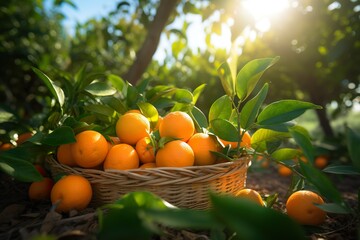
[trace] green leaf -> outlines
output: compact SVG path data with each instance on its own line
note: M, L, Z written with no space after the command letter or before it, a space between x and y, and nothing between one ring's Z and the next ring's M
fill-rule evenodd
M210 122L211 128L214 134L218 136L220 138L227 141L236 142L239 140L239 132L237 128L231 123L228 121L227 120L218 118L219 119L215 119Z
M140 95L136 87L132 86L129 82L127 85L126 102L128 107L132 109L133 107L134 109L140 97Z
M303 114L306 110L311 109L321 109L321 107L312 103L295 100L279 100L281 101L274 102L266 106L260 113L256 122L260 125L274 125L284 123L292 120Z
M215 100L215 101L211 106L209 112L209 122L210 122L215 119L222 119L229 120L232 112L232 106L231 99L226 95L225 95Z
M151 128L154 129L158 121L159 117L158 111L157 110L152 104L145 102L138 102L137 104L142 113L150 122Z
M208 128L208 121L205 115L200 109L195 106L194 106L191 111L192 114L196 123L196 127L197 126L200 128Z
M239 239L251 239L255 240L272 239L305 239L305 235L301 226L285 214L273 209L260 206L252 202L247 199L211 194L212 211L215 217L221 221L226 226L230 229L236 232L236 237ZM270 224L275 223L277 224Z
M342 204L332 203L325 203L323 204L316 204L317 207L325 211L330 213L341 214L348 214L352 212L348 209L349 208L343 206Z
M226 94L228 96L232 98L234 96L235 86L235 82L233 78L232 79L232 75L229 64L226 62L225 62L221 64L217 71L218 71L219 76L221 81L221 83Z
M191 92L189 90L177 88L174 95L174 100L180 103L184 103L189 104L193 102L193 96Z
M41 141L41 143L51 146L58 146L62 144L72 143L76 141L75 137L74 132L70 127L66 126L61 126L63 127L56 128L54 131L47 135L45 135Z
M274 57L276 58L270 58L256 59L249 62L240 70L237 76L235 85L236 87L236 93L239 99L242 101L244 100L251 94L259 80L265 71L265 70L269 68L276 63L279 59L279 57Z
M106 105L107 105L112 108L118 113L123 114L127 111L126 107L123 102L113 96L108 96L101 98L101 101Z
M62 107L64 103L65 97L63 90L54 83L48 76L38 69L34 67L32 67L32 69L43 82L47 87L51 93L58 103L59 103L60 107Z
M355 166L345 165L330 165L328 166L322 170L323 172L335 174L353 175L360 175L360 173L357 168L353 167Z
M127 86L125 81L120 77L116 75L111 74L106 78L109 80L113 87L115 87L118 91L119 92L124 96L126 93Z
M115 112L114 109L106 105L100 104L89 104L84 107L87 111L98 114L103 115L109 117L113 117Z
M33 164L25 160L15 159L11 159L1 158L0 161L0 170L10 176L14 177L16 180L24 182L30 182L39 181L43 180L41 175L36 169Z
M115 94L116 92L115 88L110 87L109 85L103 82L94 82L86 87L85 90L86 91L95 96L107 96Z
M192 105L195 105L202 92L203 92L206 86L206 84L202 84L196 88L193 92L192 94L193 96Z
M267 142L271 142L280 141L286 139L290 137L290 134L285 132L280 132L269 129L259 129L252 135L251 142L251 146L255 149L256 149Z
M207 211L200 210L182 209L172 209L149 209L145 210L145 214L154 221L162 225L177 229L185 229L202 230L211 229L217 222L213 219L211 214Z
M359 172L360 170L360 146L359 148L360 142L360 134L352 129L348 127L346 129L346 134L347 146L349 153L351 159L353 164L357 169Z
M318 190L322 196L323 196L330 201L333 202L341 204L343 203L343 201L339 192L335 187L329 178L319 170L314 167L310 162L306 162L300 161L299 162L303 175L305 176L307 181L311 182Z
M283 148L275 151L271 154L271 157L278 161L293 160L300 156L302 152L297 149L287 148Z
M266 83L257 95L252 99L247 102L243 107L241 111L240 118L240 124L243 129L248 129L254 123L260 109L267 95L268 89L269 87L267 83Z
M314 148L311 142L310 137L308 133L303 131L305 129L301 128L292 128L288 130L295 141L299 146L301 148L304 155L313 165L314 162Z

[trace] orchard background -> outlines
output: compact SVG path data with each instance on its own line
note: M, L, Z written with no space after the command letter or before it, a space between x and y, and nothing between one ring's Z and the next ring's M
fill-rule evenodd
M151 86L166 85L193 90L201 84L207 84L196 105L207 114L212 103L224 94L217 70L221 64L235 54L238 58L237 68L241 69L246 63L255 58L280 56L278 63L265 73L261 81L270 83L271 88L264 104L283 99L294 99L312 102L323 107L322 109L310 110L296 120L309 131L316 156L326 156L325 165L320 167L323 173L336 183L341 191L346 191L345 200L350 199L353 212L344 216L344 225L339 224L343 219L333 222L328 221L325 227L307 230L308 236L329 238L356 239L358 224L357 195L359 188L359 162L360 154L358 149L360 125L358 119L360 114L359 99L360 4L358 0L346 1L315 0L311 1L259 1L253 6L247 1L165 1L117 1L107 15L98 16L77 24L74 31L70 33L64 25L65 20L70 17L64 9L72 8L76 11L77 2L69 0L26 0L21 2L13 0L1 3L0 14L1 25L0 64L1 71L0 82L0 139L3 148L20 143L18 138L21 134L45 128L54 104L54 97L33 69L39 69L60 85L63 76L78 76L82 73L103 73L98 79L106 83L109 75L117 75L134 86L150 80ZM280 201L278 208L282 209L288 187L292 185L290 174L285 170L278 173L278 166L272 162L268 168L254 162L249 172L249 185L261 192L263 196L278 193ZM26 184L12 179L2 172L2 188L9 190L2 192L1 212L3 217L9 211L13 213L13 223L2 219L3 226L0 230L19 229L15 221L24 221L24 209L20 211L21 206L30 206L26 203ZM28 214L33 214L33 219L41 222L46 214L32 204ZM209 232L189 233L189 237L210 236ZM90 216L81 214L75 217L79 220ZM260 182L252 182L258 177Z

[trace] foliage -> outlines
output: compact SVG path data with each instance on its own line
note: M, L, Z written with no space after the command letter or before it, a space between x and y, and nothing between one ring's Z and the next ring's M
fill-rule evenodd
M126 195L114 203L104 206L99 209L99 213L100 227L98 235L99 239L117 239L121 238L142 239L150 239L155 235L165 235L163 228L166 227L177 229L205 230L210 232L211 239L230 239L234 238L257 239L304 239L304 233L300 226L284 214L272 209L261 207L247 200L232 197L209 193L211 201L213 207L209 210L195 210L174 208L163 200L152 194L147 192L134 192ZM276 225L268 224L272 221L276 221Z

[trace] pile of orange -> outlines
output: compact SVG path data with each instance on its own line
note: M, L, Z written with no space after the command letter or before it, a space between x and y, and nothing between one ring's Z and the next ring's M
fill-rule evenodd
M217 152L221 150L221 141L224 146L230 144L233 149L238 145L234 142L228 142L217 138L216 136L205 133L196 132L194 122L190 115L182 111L173 111L160 118L153 130L149 120L138 110L131 110L120 116L115 127L117 136L107 140L101 133L91 130L84 131L76 135L76 142L71 144L65 144L58 147L57 152L57 160L61 163L72 167L76 166L84 168L91 168L107 170L125 170L139 168L170 167L180 167L209 165L217 163L217 157L210 152ZM248 132L244 132L242 141L240 147L251 147L251 137ZM152 136L156 130L161 139L168 139L161 144L158 138L156 141Z

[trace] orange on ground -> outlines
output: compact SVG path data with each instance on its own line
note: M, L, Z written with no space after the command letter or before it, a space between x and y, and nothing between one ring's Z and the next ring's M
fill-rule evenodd
M240 147L244 147L249 148L251 147L251 136L246 130L243 135L240 143ZM228 146L230 143L231 148L233 149L237 148L238 144L238 142L232 142L221 139L219 140L226 146Z
M11 149L15 147L13 144L9 143L2 143L4 144L0 145L0 151L5 151Z
M278 165L278 171L279 175L286 177L292 175L292 173L293 173L291 169L283 165L279 164Z
M150 137L145 137L141 139L136 143L135 149L138 155L140 160L142 163L146 163L155 162L155 150L151 143L151 141Z
M156 163L157 167L185 167L194 165L194 153L192 149L186 142L179 140L175 140L169 142L165 144L163 148L161 148L157 151L156 158Z
M52 179L47 177L45 177L40 181L36 182L32 182L28 190L28 195L30 200L38 201L43 200L50 200L50 196L54 183Z
M116 124L116 133L122 143L126 143L131 145L135 145L137 141L139 141L141 138L149 136L150 128L150 123L148 119L146 117L139 113L126 113L119 118Z
M260 163L260 166L264 168L268 168L270 164L269 159L265 158L261 155L258 155L255 160Z
M257 205L263 206L265 205L263 200L260 194L256 191L252 189L245 188L245 189L240 190L236 195L236 197L244 198L249 200L253 202L259 204Z
M323 204L324 202L322 198L318 194L311 191L305 190L301 190L293 193L288 199L286 205L287 214L298 222L303 225L318 225L324 222L327 213L313 204Z
M71 153L73 158L77 165L86 168L91 168L99 166L105 159L108 152L108 144L104 136L98 132L91 130L86 130L76 135L76 142L71 144Z
M51 192L51 201L53 205L58 204L55 210L58 212L68 212L71 210L82 210L86 208L90 202L92 198L92 194L93 194L91 185L89 181L85 178L81 176L77 175L69 175L63 177L55 183Z
M195 159L194 165L209 165L214 164L216 160L216 156L209 151L213 151L215 152L219 150L217 143L215 139L209 135L205 133L195 133L187 142L192 149L194 153Z
M328 165L329 159L329 157L325 155L320 155L316 157L314 161L315 168L316 167L320 169L323 169L324 168Z
M148 162L150 163L145 163L140 166L139 168L141 169L152 168L156 168L157 167L155 162Z
M24 133L23 133L19 135L18 134L18 138L16 142L17 142L17 145L19 145L23 143L33 136L33 133L31 132L26 132Z
M111 148L104 162L103 166L104 170L108 170L112 169L119 170L123 170L134 169L139 167L139 158L137 154L135 149L130 145L125 143L121 143L116 145Z
M39 173L44 177L47 177L48 176L46 170L43 168L44 167L38 164L34 164L34 166Z
M163 119L159 127L159 132L161 137L169 137L178 138L186 143L190 137L194 134L195 128L194 123L192 119L187 113L179 111L169 112Z
M71 148L71 144L63 144L59 146L57 150L57 159L59 163L73 167L77 165L72 155Z

